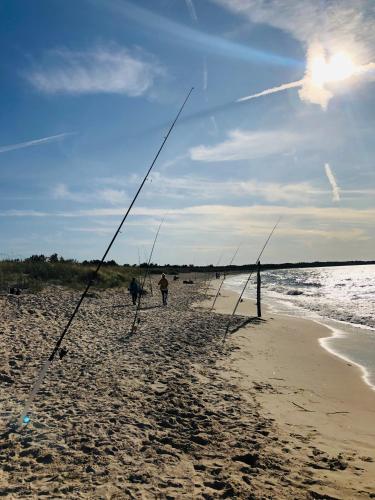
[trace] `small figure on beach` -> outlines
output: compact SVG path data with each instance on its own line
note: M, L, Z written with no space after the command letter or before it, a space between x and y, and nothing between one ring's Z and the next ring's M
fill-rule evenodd
M137 301L139 290L140 292L138 283L134 277L133 277L129 285L128 289L131 295L133 304L135 306Z
M168 289L168 281L166 278L164 273L163 273L161 278L158 283L159 286L161 291L163 305L167 305Z

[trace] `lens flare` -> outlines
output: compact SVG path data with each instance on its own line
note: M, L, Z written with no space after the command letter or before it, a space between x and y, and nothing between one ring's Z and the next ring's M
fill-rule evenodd
M353 76L356 72L356 67L351 58L344 51L333 55L327 62L324 56L315 57L311 64L311 80L317 85L322 86L326 83L337 82L345 80Z

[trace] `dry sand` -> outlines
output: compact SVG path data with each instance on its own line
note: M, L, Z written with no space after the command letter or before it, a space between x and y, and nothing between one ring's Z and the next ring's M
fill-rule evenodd
M359 439L353 446L348 439L341 447L339 436L358 413L323 415L333 428L321 433L318 423L322 413L350 407L332 399L332 393L315 386L316 394L305 388L310 377L298 378L310 355L294 369L294 361L302 351L313 350L313 335L305 342L293 339L299 329L307 330L309 323L299 325L291 320L266 318L265 322L253 323L231 335L224 347L222 341L228 316L192 307L192 302L204 299L199 286L172 282L169 306L161 307L159 294L145 298L137 334L128 336L134 309L125 290L99 292L86 300L67 337L68 356L54 362L34 403L30 423L18 432L12 432L8 422L19 414L37 373L75 305L80 293L54 287L37 294L21 296L19 305L14 297L0 299L0 496L17 499L43 497L49 498L148 499L196 498L200 499L233 498L247 499L370 498L373 469L373 433L357 434L365 427L359 422L351 434ZM359 391L364 390L359 377L348 376L341 385L351 382L350 389L362 401ZM282 338L299 345L292 357ZM374 415L374 406L362 407L364 420ZM319 348L315 355L323 367L325 352ZM315 412L310 413L288 404L288 399ZM237 317L232 327L239 326L245 318ZM344 370L333 372L343 378Z

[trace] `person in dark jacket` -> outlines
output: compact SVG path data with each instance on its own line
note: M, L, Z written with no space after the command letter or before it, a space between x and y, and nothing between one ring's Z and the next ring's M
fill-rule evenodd
M136 305L139 291L139 286L135 278L133 277L128 288L132 298L133 305Z

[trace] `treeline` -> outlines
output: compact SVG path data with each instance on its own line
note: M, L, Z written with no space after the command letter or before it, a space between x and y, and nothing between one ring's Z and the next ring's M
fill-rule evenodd
M215 266L212 264L205 266L196 266L192 264L188 265L163 265L161 266L153 264L150 270L151 273L159 273L164 272L170 274L176 274L186 272L202 272L207 273L211 272L228 273L240 273L254 270L258 267L254 264L235 265L227 266ZM260 265L262 270L274 270L283 269L304 268L325 267L342 266L365 265L374 265L375 261L359 261L324 261L289 263L272 264L268 263Z
M93 273L100 261L96 260L86 260L79 262L74 259L65 259L55 253L49 256L42 255L33 255L23 260L17 259L0 261L0 290L4 291L10 287L26 288L37 290L46 284L54 284L67 286L75 288L82 288L92 278ZM119 264L112 259L104 263L95 281L95 286L101 288L127 286L132 276L137 277L148 267L148 263L144 262L139 265ZM223 266L216 266L212 264L205 266L197 266L192 264L174 265L159 265L151 262L149 272L153 274L159 274L163 272L170 275L175 275L181 273L238 273L251 271L256 268L255 264ZM268 270L321 267L362 265L375 264L375 261L359 261L302 262L294 263L270 264L261 264L262 270Z
M23 260L18 259L12 260L5 260L0 262L0 289L3 293L12 288L17 288L23 290L27 289L35 291L40 290L45 284L50 284L67 286L73 288L83 288L91 279L99 261L87 261L81 264L73 259L64 259L55 254L48 257L41 255L34 255ZM94 285L98 288L107 288L123 286L127 286L130 280L131 276L134 272L129 267L119 266L113 261L105 263L96 277Z

